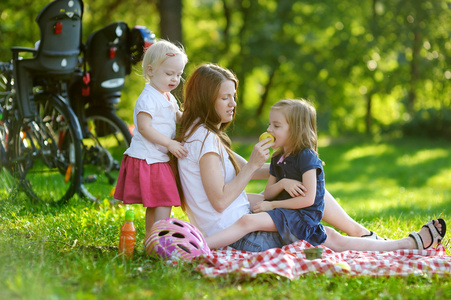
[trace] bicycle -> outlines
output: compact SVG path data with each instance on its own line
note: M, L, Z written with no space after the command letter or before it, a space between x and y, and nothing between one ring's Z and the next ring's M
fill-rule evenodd
M0 101L1 121L1 165L8 171L0 173L2 177L11 174L16 181L19 188L23 189L30 199L51 204L62 204L79 191L82 168L81 129L77 119L67 100L67 84L77 65L81 42L81 20L83 12L83 4L81 0L67 1L55 0L47 5L36 18L41 34L39 48L12 47L12 61L0 63L1 97ZM28 53L29 58L21 58L20 53Z
M7 103L3 104L3 99L9 99L10 90L9 85L10 81L5 75L12 72L11 64L6 64L0 63L0 119L0 172L1 186L2 190L9 191L11 195L15 185L15 180L11 177L9 173L2 172L4 168L9 169L9 161L7 155L7 143L9 135L9 129L10 125L6 124L9 122L9 118L8 114L10 110L8 106L11 104Z
M131 65L140 61L145 49L154 42L155 36L150 30L143 26L135 26L131 30L125 22L119 21L108 25L93 33L89 36L83 52L82 67L76 71L69 89L69 96L72 107L77 115L82 128L83 172L80 190L82 195L94 202L113 195L116 181L119 173L120 165L123 154L130 144L132 136L126 123L116 115L116 104L120 102L121 91L125 83L125 77L131 73Z

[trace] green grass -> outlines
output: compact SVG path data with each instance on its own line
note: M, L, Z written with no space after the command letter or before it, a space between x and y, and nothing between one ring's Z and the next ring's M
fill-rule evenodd
M413 276L405 278L391 277L385 278L309 275L294 281L270 274L260 275L255 278L240 278L232 274L223 278L211 279L203 277L192 264L184 263L174 266L162 260L150 259L143 251L142 243L144 236L144 208L137 206L132 206L136 213L137 245L134 259L125 263L117 254L119 231L126 207L106 200L99 204L94 204L74 196L65 207L56 207L31 204L22 193L18 195L10 190L11 182L0 189L0 284L0 299L252 299L277 298L322 299L361 299L376 298L380 299L451 298L451 279L436 276L428 277ZM440 216L450 222L451 200L451 141L420 139L406 139L378 142L363 139L353 139L337 141L321 139L320 156L325 162L326 186L350 215L370 229L383 236L394 238L405 237L410 232L416 230L428 220ZM236 150L245 157L249 156L252 146L236 143ZM258 192L264 189L264 181L256 181L249 185L248 192ZM174 209L174 216L186 220L186 216L178 209ZM448 255L451 250L445 238Z

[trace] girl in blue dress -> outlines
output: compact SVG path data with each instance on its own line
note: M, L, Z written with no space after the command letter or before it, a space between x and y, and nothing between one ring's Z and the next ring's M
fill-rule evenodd
M382 251L390 251L402 249L426 249L437 245L444 238L446 231L446 224L443 219L432 220L425 225L417 232L412 232L408 237L397 240L373 240L355 237L343 236L335 230L321 224L324 208L325 186L323 164L318 155L317 144L316 111L306 100L283 100L276 103L271 109L269 116L269 125L268 130L275 138L273 148L277 149L271 160L270 169L270 175L264 194L266 200L253 204L253 213L242 216L239 220L226 229L207 237L207 242L210 248L219 248L232 244L250 232L259 231L277 231L284 243L289 244L299 240L305 240L314 246L323 245L335 251L355 250ZM307 190L303 192L298 185L301 181Z

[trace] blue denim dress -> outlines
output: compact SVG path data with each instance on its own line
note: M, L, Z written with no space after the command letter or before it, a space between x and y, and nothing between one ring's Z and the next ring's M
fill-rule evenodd
M323 225L320 223L324 212L324 205L325 187L323 166L322 162L313 150L307 148L297 155L287 157L281 161L281 155L272 158L270 166L270 175L276 177L277 181L286 178L302 181L302 175L306 172L312 169L317 169L317 190L314 205L300 209L286 209L278 208L266 212L271 216L282 239L285 244L289 244L299 240L304 240L315 246L324 243L327 237ZM288 199L292 197L284 189L277 197L275 201Z

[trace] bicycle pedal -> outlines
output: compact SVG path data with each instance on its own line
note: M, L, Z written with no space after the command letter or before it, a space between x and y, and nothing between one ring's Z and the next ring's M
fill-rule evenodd
M84 183L92 183L97 181L97 175L94 174L92 175L87 176L84 180Z

